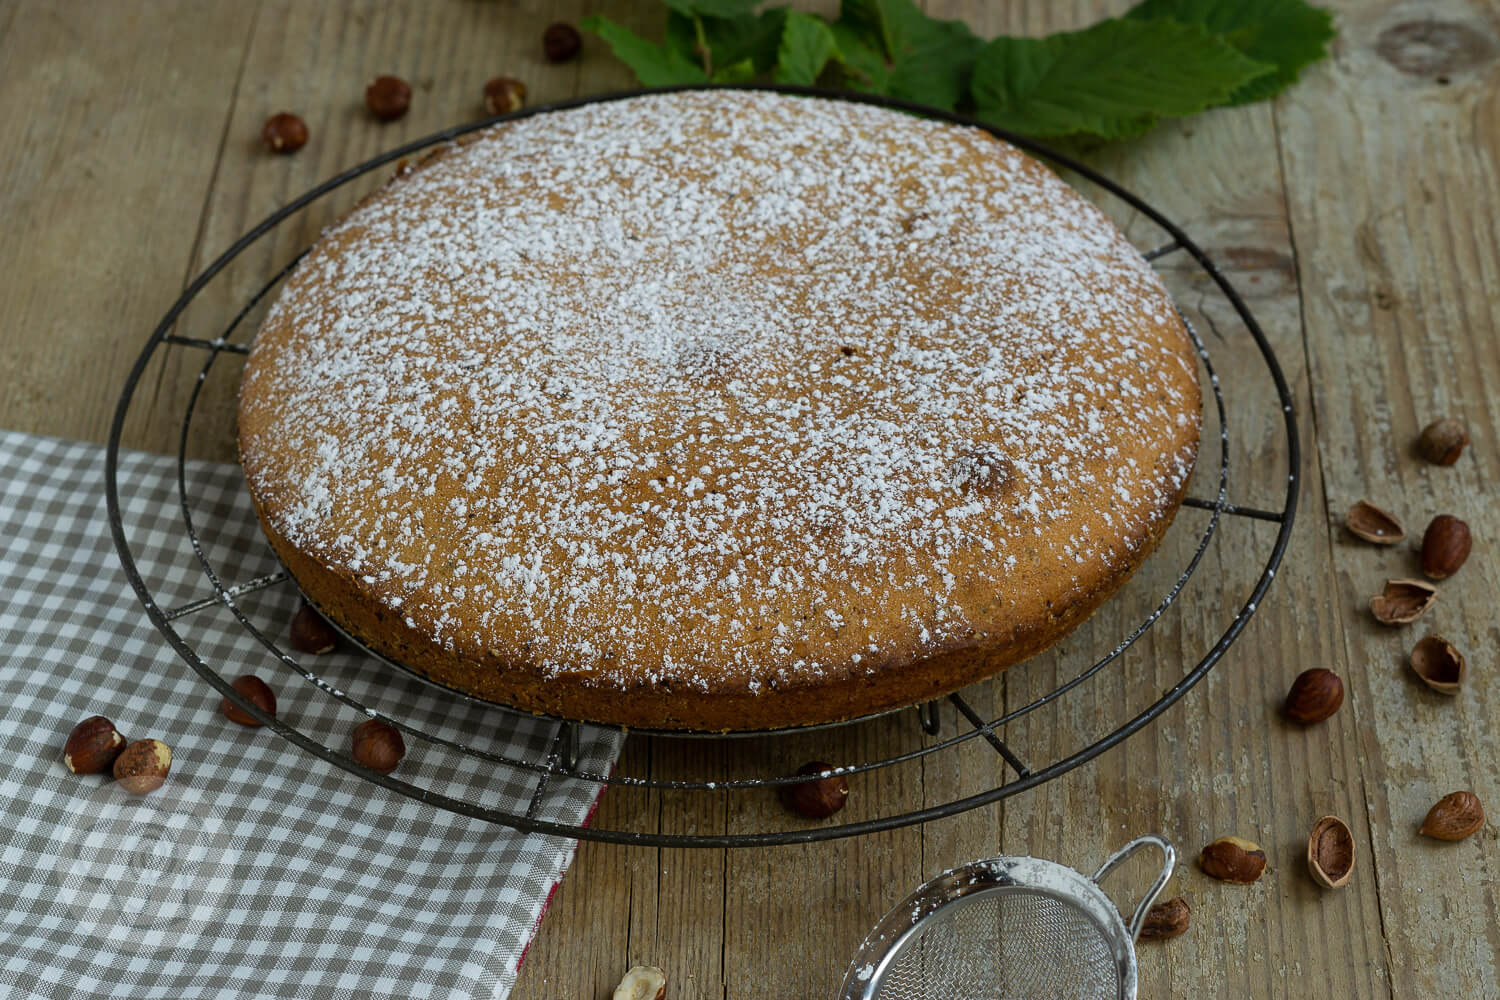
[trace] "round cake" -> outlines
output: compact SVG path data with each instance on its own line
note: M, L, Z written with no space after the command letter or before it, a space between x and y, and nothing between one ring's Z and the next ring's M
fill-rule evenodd
M319 610L371 648L448 686L525 710L624 726L708 730L776 728L852 718L930 699L992 674L1045 648L1086 618L1149 554L1176 512L1196 457L1201 405L1195 352L1162 283L1109 220L1039 163L982 131L856 103L741 90L703 90L608 101L494 126L403 171L328 231L289 277L256 337L241 384L238 442L251 496L277 555Z

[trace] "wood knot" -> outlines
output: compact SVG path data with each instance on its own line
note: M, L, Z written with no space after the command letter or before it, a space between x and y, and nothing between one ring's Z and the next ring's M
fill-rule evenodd
M1376 42L1376 53L1400 72L1425 78L1438 77L1445 84L1451 75L1471 69L1493 58L1496 51L1496 44L1486 33L1468 24L1428 18L1404 22L1383 30Z

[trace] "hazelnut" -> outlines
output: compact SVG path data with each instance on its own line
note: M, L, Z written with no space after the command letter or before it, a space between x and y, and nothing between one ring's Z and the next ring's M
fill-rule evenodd
M1316 882L1327 888L1337 889L1347 884L1354 870L1355 845L1352 830L1340 819L1333 816L1324 816L1315 823L1307 841L1307 860L1310 873Z
M1371 613L1380 623L1394 626L1407 624L1422 616L1436 600L1437 593L1435 588L1423 581L1406 579L1388 579L1385 584L1382 593L1371 597L1369 603Z
M321 615L309 605L304 605L293 618L290 627L290 644L296 650L307 654L319 655L331 652L337 647L338 634Z
M1405 530L1402 524L1394 515L1364 500L1359 500L1347 513L1345 523L1350 533L1363 540L1380 545L1393 545L1405 538Z
M1465 426L1452 418L1443 418L1430 423L1421 433L1418 444L1418 449L1424 459L1434 464L1448 466L1455 464L1470 440Z
M1164 940L1180 936L1188 929L1190 917L1190 906L1184 898L1179 896L1165 902L1156 904L1149 909L1140 930L1139 939L1144 940Z
M406 750L400 730L381 720L371 719L354 728L352 739L352 755L354 760L363 766L385 774L392 773L401 762Z
M612 994L612 1000L665 1000L667 980L664 972L660 968L647 966L635 966L628 970Z
M83 720L72 729L65 743L63 758L66 765L73 774L90 774L99 773L109 769L126 746L126 741L108 718L96 715Z
M1465 839L1481 829L1485 821L1484 811L1478 797L1469 792L1453 792L1443 797L1428 812L1419 830L1422 835L1446 841L1457 841Z
M1238 837L1230 836L1219 838L1203 849L1199 858L1199 867L1211 877L1232 883L1249 884L1259 880L1266 866L1266 856L1262 848L1250 841Z
M506 114L520 110L525 105L526 85L517 79L506 77L499 77L489 80L484 87L484 106L491 115Z
M1445 579L1458 571L1470 555L1472 544L1470 529L1464 520L1445 514L1434 518L1424 533L1420 556L1422 569L1427 577L1438 580Z
M1325 721L1339 710L1344 698L1344 686L1338 675L1332 671L1324 668L1315 668L1305 671L1296 678L1285 701L1284 710L1288 718L1305 726Z
M130 743L114 762L113 771L114 778L129 793L139 795L146 794L159 788L165 781L170 771L172 756L170 748L164 742L154 739L144 739Z
M827 774L834 769L832 765L821 761L814 761L803 765L796 772L798 776L826 775L818 779L780 786L780 795L783 805L793 813L809 819L821 819L829 817L843 808L849 795L849 786L844 774Z
M247 674L236 678L232 685L239 694L265 713L272 716L276 715L276 700L273 690L262 680L256 676ZM225 696L221 705L223 714L230 720L244 726L261 726L260 722Z
M1421 640L1413 649L1410 655L1411 667L1424 683L1434 690L1447 695L1456 695L1466 676L1466 662L1464 656L1452 643L1433 633Z
M281 154L290 154L302 148L308 140L308 130L304 121L296 115L288 112L281 112L268 118L262 128L262 139L270 151Z
M366 105L374 116L381 121L392 121L400 118L407 113L411 102L411 89L408 83L400 77L389 75L383 75L375 78L367 87L365 91Z
M578 55L582 47L582 40L578 31L571 24L555 23L546 28L543 35L543 49L548 62L559 63L570 61Z

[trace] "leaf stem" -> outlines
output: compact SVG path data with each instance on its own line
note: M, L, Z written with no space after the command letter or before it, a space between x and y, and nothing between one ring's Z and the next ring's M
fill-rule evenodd
M711 79L713 75L712 62L712 51L707 40L701 15L695 11L692 15L692 19L696 38L696 47L705 75Z

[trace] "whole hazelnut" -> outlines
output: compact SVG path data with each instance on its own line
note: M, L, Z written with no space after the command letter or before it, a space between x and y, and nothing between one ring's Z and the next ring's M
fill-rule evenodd
M262 711L273 717L276 713L276 699L273 690L262 680L254 675L247 674L236 678L232 685L236 691ZM221 702L222 713L230 720L241 725L254 727L262 725L259 721L226 697Z
M352 755L355 761L361 765L384 774L389 774L401 763L406 751L403 738L399 730L382 720L372 719L358 725L353 731L352 744Z
M849 786L844 774L827 774L834 769L832 765L821 761L814 761L803 765L796 772L798 776L827 775L818 779L780 786L780 797L785 807L796 814L809 819L821 819L829 817L843 808L849 795Z
M309 134L305 122L297 115L287 112L281 112L268 118L262 128L262 139L270 151L280 154L290 154L302 148L308 140Z
M1425 575L1432 579L1445 579L1458 571L1469 557L1472 546L1472 537L1467 523L1451 515L1443 514L1434 518L1424 533L1420 556L1422 569Z
M1478 797L1470 792L1459 791L1446 795L1429 810L1419 830L1422 835L1446 841L1458 841L1467 838L1483 827L1485 820L1484 810Z
M74 774L93 774L108 770L126 746L126 741L108 718L96 715L85 719L76 725L70 733L65 743L63 758L66 766Z
M484 106L491 115L507 114L519 110L525 105L526 85L517 79L506 77L499 77L489 80L484 87Z
M1450 418L1443 418L1430 423L1421 433L1418 444L1418 449L1424 459L1434 464L1445 466L1450 466L1456 463L1469 441L1469 436L1464 425Z
M543 47L547 60L554 63L568 62L578 55L582 46L582 40L578 31L571 24L555 23L545 29L543 36Z
M304 605L294 617L291 623L289 636L291 647L300 652L317 655L329 653L337 647L338 634L321 615L309 605Z
M164 742L154 739L145 739L131 742L114 762L113 771L114 778L130 794L143 795L155 790L164 783L170 771L172 756L170 748Z
M1296 678L1286 698L1284 710L1288 718L1304 725L1312 725L1324 721L1336 713L1341 706L1344 696L1343 683L1337 674L1325 668L1315 668L1305 671Z
M382 121L392 121L400 118L406 114L410 106L412 93L409 84L402 78L390 75L383 75L375 78L366 88L365 99L368 108L375 117Z
M1259 845L1238 837L1220 837L1200 852L1199 865L1205 874L1223 881L1241 884L1249 884L1259 880L1266 866L1266 855Z

